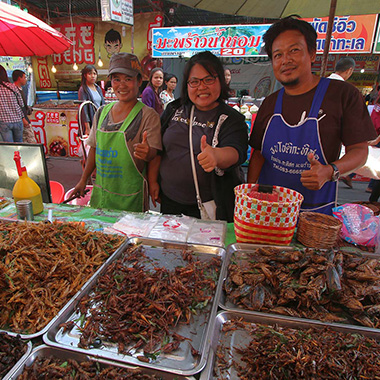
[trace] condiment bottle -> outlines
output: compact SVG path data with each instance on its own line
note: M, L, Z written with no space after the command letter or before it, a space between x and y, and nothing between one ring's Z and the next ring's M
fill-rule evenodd
M22 163L19 151L15 151L14 156L14 161L15 161L19 177L14 186L12 192L15 204L17 201L27 199L32 201L33 211L34 215L43 212L43 205L41 192L40 188L35 181L28 176L26 168L24 164Z

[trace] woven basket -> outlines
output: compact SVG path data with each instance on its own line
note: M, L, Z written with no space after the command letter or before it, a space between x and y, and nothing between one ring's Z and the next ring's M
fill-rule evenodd
M248 195L252 189L257 190L258 184L243 184L235 187L235 201L234 224L235 234L237 242L242 243L271 244L269 245L289 245L292 239L295 230L300 207L304 197L299 193L290 189L278 186L273 186L274 190L279 194L278 202L272 202L249 197Z
M332 248L336 243L342 226L342 222L333 216L312 212L304 212L300 214L296 237L299 242L308 247L317 248Z

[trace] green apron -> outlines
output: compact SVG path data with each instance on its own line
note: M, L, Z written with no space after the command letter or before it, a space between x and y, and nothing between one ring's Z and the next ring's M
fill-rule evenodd
M100 208L115 209L136 212L144 212L144 186L145 179L143 175L136 167L133 159L127 145L125 137L125 131L143 107L143 103L138 101L127 117L118 131L101 131L100 128L105 118L112 108L115 103L111 103L105 106L101 113L97 126L96 137L97 142L95 159L96 165L96 181L92 193L90 204L92 208Z

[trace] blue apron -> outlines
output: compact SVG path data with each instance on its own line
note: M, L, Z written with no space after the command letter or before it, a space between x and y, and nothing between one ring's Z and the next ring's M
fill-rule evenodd
M301 211L312 211L332 215L332 208L336 206L337 188L337 182L326 182L321 189L316 191L308 189L302 185L300 178L303 171L310 169L310 164L307 158L308 153L313 152L316 159L324 165L328 164L323 151L319 134L318 113L330 81L325 78L321 78L316 90L309 115L305 120L294 126L287 124L282 115L282 104L284 88L279 91L275 107L274 114L269 121L264 134L261 153L265 159L259 178L259 183L262 184L282 186L293 189L301 193L304 197L304 201L301 207Z

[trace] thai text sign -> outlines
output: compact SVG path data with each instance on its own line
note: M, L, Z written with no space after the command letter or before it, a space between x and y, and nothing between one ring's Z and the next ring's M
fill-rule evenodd
M340 53L370 53L372 46L377 18L377 15L357 15L355 16L336 16L334 19L329 54ZM325 44L328 20L328 16L323 18L308 18L303 20L310 22L318 34L317 41L317 53L323 53Z
M31 123L34 134L38 143L43 144L45 153L50 156L63 157L78 157L80 154L80 145L78 137L78 124L77 117L78 111L77 107L73 109L61 108L52 108L48 109L44 108L34 108L30 118Z
M153 29L153 44L152 49L153 57L189 57L201 51L208 50L218 56L227 57L249 57L266 56L263 40L263 36L271 24L256 24L254 25L197 26L187 27L166 27ZM370 53L377 19L377 15L357 15L355 16L338 16L334 18L330 49L330 53ZM323 53L327 29L328 17L304 19L313 26L317 33L317 53Z
M102 17L102 21L114 21L131 25L133 25L134 18L133 17L133 4L132 0L101 0Z
M154 28L153 31L152 57L189 57L201 51L207 50L218 56L242 56L249 57L266 55L263 46L262 36L269 28L271 24L262 24L258 25L242 25L208 26L175 27L165 28Z

